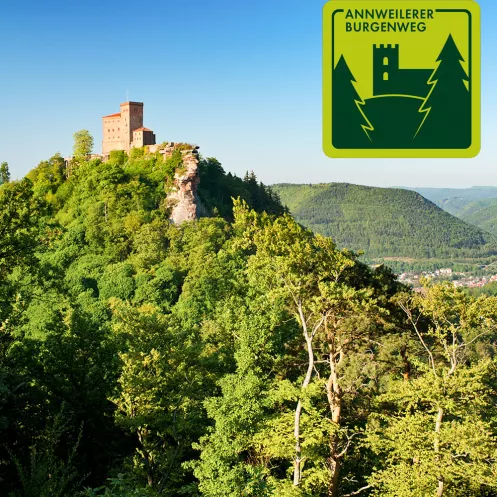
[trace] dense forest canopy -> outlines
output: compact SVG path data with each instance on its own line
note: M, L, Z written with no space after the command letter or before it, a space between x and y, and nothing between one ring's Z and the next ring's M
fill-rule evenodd
M181 153L167 160L138 149L129 156L114 152L108 162L77 157L68 171L59 154L43 162L20 181L6 180L0 188L0 475L3 495L21 497L116 496L296 497L407 496L497 497L496 359L497 297L466 295L449 285L427 285L422 293L411 293L384 265L372 269L331 239L303 227L283 209L277 194L249 174L242 179L225 172L216 159L201 159L199 195L208 216L177 226L170 223L166 196L181 161Z

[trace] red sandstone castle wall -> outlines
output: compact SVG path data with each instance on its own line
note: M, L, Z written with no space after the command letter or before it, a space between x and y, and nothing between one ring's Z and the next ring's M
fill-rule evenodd
M122 104L121 105L121 117L123 130L122 149L126 151L130 150L131 143L133 140L133 130L143 127L143 103L135 102L127 102Z
M112 150L120 149L122 145L122 130L121 119L119 115L112 116L108 116L103 118L102 149L102 154L108 154Z

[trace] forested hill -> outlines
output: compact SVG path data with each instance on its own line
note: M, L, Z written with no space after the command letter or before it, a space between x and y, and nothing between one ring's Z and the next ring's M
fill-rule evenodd
M366 497L423 497L437 494L447 497L497 497L497 440L495 350L497 339L497 297L469 296L450 284L427 285L419 294L402 285L387 267L365 265L350 251L338 249L332 240L305 228L284 211L276 196L251 174L242 179L225 173L216 159L201 160L199 194L208 216L174 225L169 219L170 186L184 172L181 150L166 159L135 149L127 156L115 152L107 163L80 157L67 170L60 155L43 162L21 181L10 181L7 164L0 164L0 493L1 497L319 497L360 495ZM279 188L321 212L333 198L331 216L345 218L344 231L372 226L383 216L383 240L394 239L399 221L411 238L401 238L402 248L423 232L421 219L439 224L440 211L418 195L393 192L378 199L370 189L345 185ZM474 229L475 246L484 245L484 233ZM351 210L355 196L359 211ZM462 246L469 240L460 232Z
M497 198L489 198L483 200L475 201L468 204L463 207L454 214L468 223L475 225L497 236Z
M213 302L207 294L223 287L228 272L215 276L216 255L227 238L233 216L233 199L238 197L255 212L282 214L284 209L270 189L258 181L252 172L242 179L224 171L217 159L201 159L198 168L201 184L198 191L205 215L198 223L171 224L167 195L174 183L175 173L183 169L182 152L178 147L166 161L160 154L147 154L144 149L133 149L128 157L122 152L111 152L110 161L75 157L68 168L59 153L39 164L23 180L11 182L7 163L0 164L0 480L0 495L44 497L83 496L73 488L101 484L121 470L110 472L133 459L139 425L153 431L147 408L154 394L153 367L162 383L171 373L184 388L182 400L167 386L170 405L155 419L162 438L183 441L164 450L160 460L166 474L189 474L174 484L179 488L191 483L191 472L181 470L184 449L191 452L191 443L207 432L201 403L216 390L213 377L200 370L194 373L188 358L200 354L200 339L191 334ZM112 304L121 301L125 314L134 309L150 323L144 325L145 335L136 339L150 342L143 354L135 347L147 383L130 389L116 409L120 363L125 363L124 351L134 350L127 332L112 331ZM169 339L179 361L175 363L171 349L161 367L154 365L154 351L161 350ZM193 298L189 304L178 305L178 316L166 323L165 317L191 287ZM131 426L117 420L129 399ZM148 491L128 493L117 491L116 497L159 495ZM185 333L173 334L174 319L183 320ZM180 428L171 419L182 419L181 410L189 412ZM67 467L58 460L73 452ZM199 383L197 394L191 393L192 383ZM139 389L152 397L140 399ZM156 437L149 442L163 448ZM223 372L224 364L212 366ZM169 492L163 495L194 494Z
M58 154L41 163L26 175L32 184L32 190L36 199L44 204L50 214L64 225L72 218L84 223L111 225L115 221L120 228L127 215L134 215L146 224L151 218L168 217L166 197L173 186L175 173L183 167L181 143L171 156L165 161L160 153L149 154L142 148L134 148L128 157L121 151L111 152L109 161L103 162L99 159L75 161L70 176L65 167L63 158ZM204 216L218 215L228 220L232 219L233 198L241 198L250 207L259 212L265 211L272 214L282 214L284 210L277 195L268 187L258 181L254 173L247 173L243 179L225 171L219 161L213 157L199 160L198 171L199 180L198 197Z
M444 211L414 191L399 189L370 187L340 183L309 185L279 184L272 187L297 220L314 231L333 238L339 246L364 251L367 257L409 257L422 258L473 257L495 254L494 236L476 227L472 226Z

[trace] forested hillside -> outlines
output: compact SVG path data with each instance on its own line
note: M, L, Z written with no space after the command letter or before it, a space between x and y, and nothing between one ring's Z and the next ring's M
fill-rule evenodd
M497 236L497 199L487 199L484 200L472 202L460 210L456 215L468 223L479 227Z
M338 246L356 250L363 250L367 258L388 257L439 258L472 257L488 256L497 253L493 235L466 223L449 214L415 192L401 189L379 188L339 183L304 185L281 184L272 186L297 220L317 233L332 237Z
M412 293L385 267L370 268L331 240L302 227L283 209L276 194L250 174L241 179L226 173L215 159L201 159L199 195L209 216L179 225L170 224L167 198L175 173L183 168L181 152L166 160L136 148L129 157L116 152L107 163L77 157L67 169L59 155L41 163L21 181L11 182L5 165L0 188L0 494L12 497L273 497L350 497L356 495L390 497L497 497L497 386L496 379L497 297L473 297L447 285L427 285L423 293ZM439 212L414 193L408 206L428 205L422 212ZM469 239L454 226L451 240L465 246ZM481 234L476 230L473 245L478 246Z

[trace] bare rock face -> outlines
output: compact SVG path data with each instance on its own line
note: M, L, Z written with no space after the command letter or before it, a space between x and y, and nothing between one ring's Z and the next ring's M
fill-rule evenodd
M197 188L200 180L198 172L198 164L199 162L197 149L182 151L183 155L183 169L175 174L173 190L168 194L168 202L172 207L170 218L173 223L180 224L186 221L196 220L199 217L200 207L197 195Z

